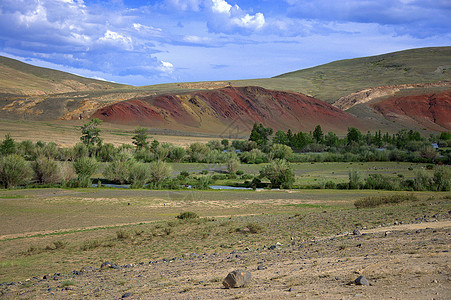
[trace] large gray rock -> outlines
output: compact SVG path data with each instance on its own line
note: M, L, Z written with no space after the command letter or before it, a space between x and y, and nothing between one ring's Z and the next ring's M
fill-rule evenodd
M369 286L369 281L363 276L359 276L359 277L355 279L355 283L358 285L362 285Z
M241 270L236 270L231 272L230 272L225 279L224 278L223 284L225 288L237 288L242 287L249 283L251 280L251 273L247 271Z

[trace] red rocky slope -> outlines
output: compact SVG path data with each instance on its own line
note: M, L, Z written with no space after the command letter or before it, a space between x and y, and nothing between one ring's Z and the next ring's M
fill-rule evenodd
M133 125L152 126L174 129L188 129L192 131L217 132L232 128L236 130L249 130L254 122L262 123L275 129L289 130L311 130L318 124L322 126L323 130L346 131L348 126L357 126L362 128L357 119L353 116L317 99L298 93L275 91L253 86L251 87L233 87L176 95L176 94L145 97L121 102L100 109L92 116L109 122Z
M451 130L451 90L443 91L444 92L408 96L388 99L372 105L374 109L381 113L385 117L394 121L396 121L407 126L412 125L436 131Z

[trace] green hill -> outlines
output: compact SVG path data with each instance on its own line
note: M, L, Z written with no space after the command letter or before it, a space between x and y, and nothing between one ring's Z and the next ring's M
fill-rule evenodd
M101 90L124 87L124 85L98 80L83 77L64 72L46 68L38 67L24 63L14 59L0 56L0 93L26 95L33 95L59 93L82 91Z
M451 47L438 47L434 48L424 48L408 50L375 56L337 61L311 68L287 73L268 79L268 84L278 85L280 89L294 89L299 92L303 92L327 102L331 103L343 96L366 88L390 85L418 83L428 83L442 81L451 81Z

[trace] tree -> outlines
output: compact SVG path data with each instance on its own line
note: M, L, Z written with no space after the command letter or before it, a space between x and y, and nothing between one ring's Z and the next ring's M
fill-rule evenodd
M29 165L24 158L16 154L11 154L6 156L0 157L0 182L6 189L13 188L20 184L24 184L28 182L32 175L32 171Z
M101 130L97 127L103 122L99 119L92 119L90 122L81 126L82 134L83 135L79 138L87 147L94 146L96 143L99 147L102 143L102 139L100 138L100 134Z
M273 129L269 127L265 128L261 122L258 126L257 123L254 123L253 128L250 135L249 140L252 141L256 142L259 147L267 146L268 138L273 133Z
M98 165L98 163L95 158L87 157L82 157L74 163L74 167L76 172L78 176L79 186L82 187L89 187L91 186L91 182L90 177L96 172Z
M295 180L295 174L293 169L289 163L285 160L281 159L276 159L269 164L264 167L260 172L260 177L265 177L271 181L271 187L276 188L291 188Z
M317 125L314 130L313 133L313 137L317 143L321 143L323 139L324 133L323 135L322 129L320 125Z
M16 151L15 141L11 138L10 134L6 134L5 137L5 138L1 144L0 145L0 153L3 155L7 155L15 153Z
M134 140L133 143L139 150L145 148L146 148L149 146L148 137L149 139L148 133L148 129L139 127L134 130L135 135L131 138Z
M353 127L349 127L348 129L347 138L348 145L354 142L358 144L359 144L362 138L362 134L358 129Z

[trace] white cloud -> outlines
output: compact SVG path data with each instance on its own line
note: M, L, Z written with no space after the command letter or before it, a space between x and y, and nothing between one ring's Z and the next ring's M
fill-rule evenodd
M174 71L174 67L172 63L164 61L161 61L161 64L158 69L164 73L166 73L170 74Z
M202 43L209 42L211 39L207 37L201 37L193 35L189 35L184 37L183 40L190 43Z
M247 14L243 17L239 18L234 18L233 17L232 22L241 27L249 28L260 29L265 25L265 19L263 14L261 13L257 13L253 16Z
M199 11L201 3L201 0L166 0L166 4L171 8L183 11L190 10L195 11Z
M212 0L212 8L213 12L226 14L229 15L232 7L232 5L231 5L224 0ZM236 7L238 7L237 5Z
M132 40L130 37L108 30L107 30L104 35L103 37L99 38L99 41L112 44L115 45L121 46L126 50L133 50L133 45Z

